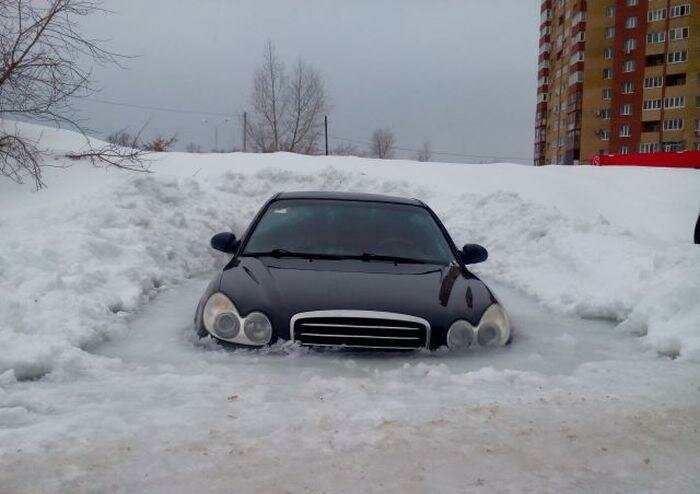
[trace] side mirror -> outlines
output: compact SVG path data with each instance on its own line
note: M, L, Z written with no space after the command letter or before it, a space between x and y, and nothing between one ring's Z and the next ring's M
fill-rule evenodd
M461 252L461 257L464 264L474 264L483 262L488 259L488 252L483 246L476 244L466 244L463 248Z
M213 236L210 242L213 249L226 253L230 253L231 254L235 253L238 247L239 243L233 233L226 232L222 233L219 233Z

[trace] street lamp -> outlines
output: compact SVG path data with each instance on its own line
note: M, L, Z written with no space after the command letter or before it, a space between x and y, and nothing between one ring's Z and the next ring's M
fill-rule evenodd
M218 140L218 131L220 126L226 123L230 122L230 118L227 118L217 124L214 125L215 145L215 151L219 151ZM208 124L210 120L206 119L202 119L202 123L204 124Z

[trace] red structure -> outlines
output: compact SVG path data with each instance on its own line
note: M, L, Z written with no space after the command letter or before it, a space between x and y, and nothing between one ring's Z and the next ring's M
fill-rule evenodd
M640 166L659 167L682 168L691 168L700 169L700 151L687 151L683 152L640 153L632 154L606 155L594 156L591 160L592 165L605 166Z

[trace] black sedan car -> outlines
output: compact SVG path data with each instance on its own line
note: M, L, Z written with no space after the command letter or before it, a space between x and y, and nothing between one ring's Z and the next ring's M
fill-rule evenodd
M471 243L458 250L440 220L430 208L418 200L357 193L300 192L276 194L263 206L240 241L231 233L219 233L210 240L213 248L233 255L221 274L211 281L196 310L195 325L199 335L239 346L260 347L283 339L305 346L359 348L381 350L435 349L444 346L454 349L464 349L471 346L504 345L510 340L510 325L506 312L486 285L468 270L468 265L485 261L489 255L483 247Z

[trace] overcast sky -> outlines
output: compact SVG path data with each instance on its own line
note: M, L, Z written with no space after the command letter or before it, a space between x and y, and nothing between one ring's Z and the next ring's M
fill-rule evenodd
M95 74L103 91L95 98L131 104L208 112L237 114L247 109L253 71L260 62L267 38L275 43L281 58L290 66L300 56L320 70L334 105L329 117L331 135L366 141L374 128L387 126L395 130L398 145L415 149L428 139L434 150L474 155L531 158L535 101L539 0L195 0L109 0L105 5L117 13L89 18L85 27L91 34L110 39L109 48L138 57L127 62L128 70L96 69ZM193 114L180 114L107 105L95 102L81 102L80 112L101 136L123 127L135 131L148 120L147 135L177 133L180 149L192 141L207 149L214 148L214 126L225 118ZM219 127L220 147L240 145L240 129L237 122ZM444 161L475 161L462 157L434 156Z

